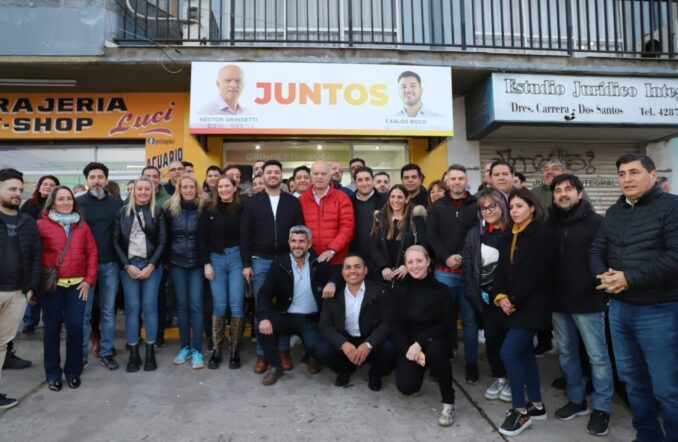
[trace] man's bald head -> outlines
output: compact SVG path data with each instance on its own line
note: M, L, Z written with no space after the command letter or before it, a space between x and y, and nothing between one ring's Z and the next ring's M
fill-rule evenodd
M318 160L313 163L311 169L311 177L313 186L317 193L324 193L328 186L330 181L330 166L327 162Z
M219 70L218 77L216 81L216 85L219 91L221 97L232 109L236 109L239 98L244 88L244 73L242 69L235 65L226 65Z

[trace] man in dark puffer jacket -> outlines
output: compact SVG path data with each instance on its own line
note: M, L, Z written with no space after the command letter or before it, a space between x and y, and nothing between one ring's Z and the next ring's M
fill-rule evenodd
M615 359L620 378L626 385L638 441L678 441L678 322L678 196L665 193L656 182L657 174L653 160L644 155L628 154L619 158L616 163L622 196L609 210L591 246L590 264L592 272L600 281L599 290L604 290L611 296L609 316ZM660 424L655 400L659 402L663 420L663 430Z
M607 435L613 394L613 378L605 330L605 313L606 297L596 292L597 283L588 266L589 247L599 228L602 218L585 198L583 185L579 178L570 174L561 174L553 179L550 187L554 205L550 209L549 223L557 238L557 250L555 270L553 329L560 348L559 362L566 379L566 395L569 403L554 412L557 419L566 420L591 413L587 429L589 433L600 436ZM591 396L593 412L588 408L585 397L586 385L582 371L581 362L590 363L594 389ZM586 350L584 359L580 359L579 335Z

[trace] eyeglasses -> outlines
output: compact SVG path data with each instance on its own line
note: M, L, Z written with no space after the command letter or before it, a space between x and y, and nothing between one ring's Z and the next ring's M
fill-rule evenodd
M174 172L184 170L184 167L180 167L182 168L170 168L169 170L170 172Z
M485 212L486 213L494 211L497 207L497 205L496 203L492 203L492 204L485 206L479 208L479 209L481 213Z

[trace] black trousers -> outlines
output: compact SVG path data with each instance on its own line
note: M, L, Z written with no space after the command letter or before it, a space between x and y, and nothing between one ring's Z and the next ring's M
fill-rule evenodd
M278 338L282 335L299 335L306 349L306 353L312 357L316 358L316 349L321 340L318 328L318 314L305 314L281 313L277 311L272 311L269 317L273 330L272 335L266 335L259 333L258 338L263 350L266 361L270 366L277 368L281 366L278 350Z
M369 378L380 378L390 373L395 364L395 358L396 352L394 343L390 340L386 340L372 349L365 363L370 363ZM316 353L317 357L322 363L330 368L336 373L342 375L351 375L358 367L352 363L340 349L335 348L332 344L324 340L316 347ZM363 343L365 339L361 337L352 337L347 340L352 344L357 347Z
M454 404L455 400L455 396L452 382L452 366L450 360L450 344L447 338L434 339L434 340L426 345L422 350L425 355L426 361L425 367L422 367L416 363L408 360L404 353L398 356L396 361L395 376L397 389L403 394L410 395L420 391L425 376L426 368L430 367L431 373L437 380L440 390L442 398L442 402L448 404Z
M502 325L499 316L504 314L499 308L493 305L485 305L483 309L483 321L486 344L485 343L488 360L490 366L491 376L495 378L507 378L507 373L500 355L500 350L508 329Z

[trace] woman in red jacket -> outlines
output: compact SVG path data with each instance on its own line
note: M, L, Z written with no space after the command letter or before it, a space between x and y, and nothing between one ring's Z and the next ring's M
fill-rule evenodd
M98 255L95 240L70 189L61 185L54 189L46 201L43 216L37 223L43 246L42 260L45 268L56 267L62 251L66 248L63 260L58 267L58 280L56 292L39 295L39 304L43 311L44 331L43 343L44 349L44 366L50 391L59 391L62 387L62 372L64 373L70 388L78 388L81 383L80 378L83 368L83 322L86 302L89 289L96 283ZM66 325L66 360L62 371L60 362L60 334L62 319Z

